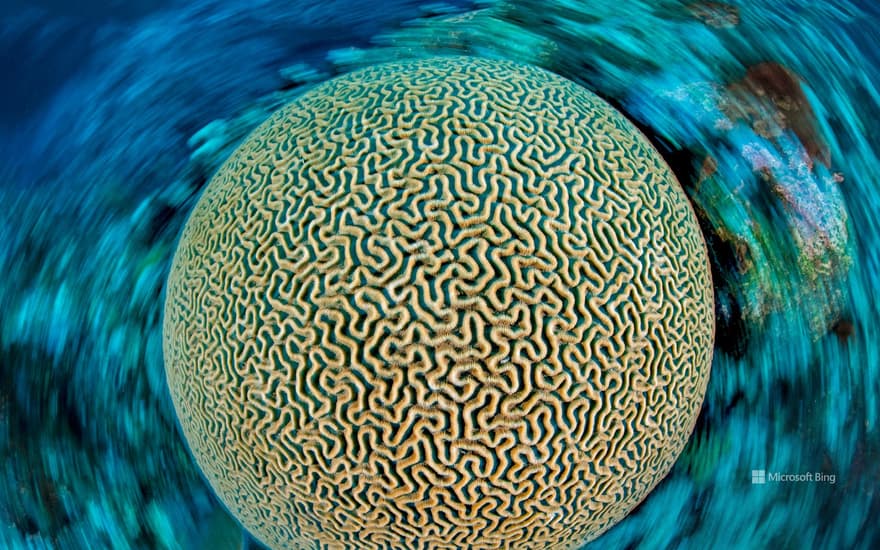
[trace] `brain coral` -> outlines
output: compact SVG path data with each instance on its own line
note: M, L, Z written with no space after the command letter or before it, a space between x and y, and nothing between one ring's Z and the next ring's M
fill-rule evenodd
M184 228L169 277L165 309L164 344L168 382L184 434L201 469L224 503L260 540L276 548L571 548L590 540L625 516L667 473L693 428L708 380L714 333L713 297L705 244L686 196L658 153L624 117L589 91L541 69L508 62L463 58L439 58L374 66L324 83L274 114L248 138L212 179Z

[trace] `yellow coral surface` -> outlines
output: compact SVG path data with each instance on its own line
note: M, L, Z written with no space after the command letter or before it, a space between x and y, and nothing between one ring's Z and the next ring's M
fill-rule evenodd
M212 179L184 228L169 278L165 308L164 345L168 382L184 434L201 469L224 503L256 537L275 548L576 548L623 518L668 472L693 428L709 377L714 331L713 294L705 244L688 199L657 151L620 113L584 88L541 69L503 61L453 57L378 65L331 80L278 111L249 137Z

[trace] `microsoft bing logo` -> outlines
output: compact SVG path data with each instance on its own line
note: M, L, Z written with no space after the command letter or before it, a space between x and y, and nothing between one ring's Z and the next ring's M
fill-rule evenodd
M751 483L760 485L772 483L787 482L814 482L831 484L835 484L837 476L834 474L823 472L785 473L774 471L767 472L765 469L753 469L751 472Z

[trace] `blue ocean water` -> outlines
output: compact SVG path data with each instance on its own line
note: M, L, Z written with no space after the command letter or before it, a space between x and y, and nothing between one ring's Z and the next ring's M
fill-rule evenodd
M5 2L0 10L0 206L0 372L0 547L18 548L224 548L259 547L224 511L200 476L179 435L165 385L161 344L161 298L177 235L201 188L238 142L273 110L322 80L364 65L414 56L462 53L534 63L583 84L625 112L650 137L676 172L700 217L712 256L718 330L712 378L696 431L670 476L627 518L589 548L880 548L880 436L880 366L877 294L880 270L880 164L878 158L880 8L869 2L781 0L747 2L520 0L437 3L397 0L372 3L341 0L322 2L141 0L141 2ZM780 474L814 474L815 482L772 482Z

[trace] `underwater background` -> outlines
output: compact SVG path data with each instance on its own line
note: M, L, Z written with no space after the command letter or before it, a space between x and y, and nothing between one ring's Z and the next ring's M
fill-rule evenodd
M164 378L161 323L164 286L177 236L202 187L239 142L272 111L325 79L373 63L439 54L468 54L533 63L581 84L621 109L649 136L676 173L695 207L709 246L716 294L716 346L711 380L695 432L671 473L627 518L587 548L880 548L880 306L880 165L877 154L880 137L880 6L867 1L756 0L749 2L525 0L427 3L409 0L361 1L86 0L79 2L4 0L0 6L0 427L0 548L147 548L218 549L260 548L223 509L201 477L179 433ZM781 481L778 475L809 475L810 479Z

